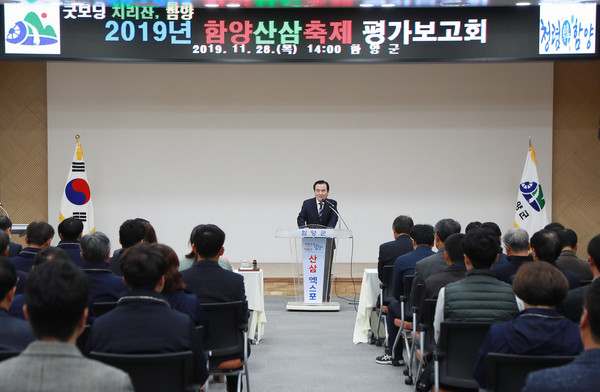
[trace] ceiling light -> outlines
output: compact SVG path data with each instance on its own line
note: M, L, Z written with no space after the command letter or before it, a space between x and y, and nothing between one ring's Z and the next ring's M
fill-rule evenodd
M361 2L360 7L367 8L369 8L375 6L372 4L366 3L362 3Z
M219 6L218 4L214 3L208 3L210 4L205 4L205 7L210 8L218 8Z
M516 6L529 6L532 4L529 2L520 2L516 3Z
M230 3L226 5L227 7L232 8L237 8L241 6L240 4L236 3Z
M386 4L382 4L381 7L389 8L391 7L395 7L395 4L391 3L384 3Z

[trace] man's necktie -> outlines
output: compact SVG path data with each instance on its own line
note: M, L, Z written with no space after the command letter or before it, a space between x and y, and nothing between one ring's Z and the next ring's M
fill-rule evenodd
M323 202L319 202L319 207L318 214L320 220L322 218L323 206Z

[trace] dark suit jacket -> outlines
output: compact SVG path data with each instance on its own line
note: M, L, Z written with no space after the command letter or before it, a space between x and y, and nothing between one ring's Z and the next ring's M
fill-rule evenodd
M83 261L82 269L87 275L90 281L90 292L89 313L87 323L92 324L95 319L95 315L93 311L93 304L97 302L115 302L123 295L129 291L127 287L123 282L122 278L112 273L108 264L104 262L99 262Z
M404 278L410 275L414 275L416 262L435 254L428 246L418 246L416 249L397 258L394 264L393 279L393 295L397 300L401 294L402 296L404 292Z
M525 385L521 392L563 392L594 391L598 390L598 381L600 378L600 349L591 349L583 352L569 364L562 366L545 369L529 373L527 377Z
M507 259L508 263L504 264L499 264L497 263L492 266L492 270L497 279L501 280L507 283L512 283L512 276L516 273L518 269L523 263L528 262L532 262L534 258L530 255L526 256L508 256Z
M407 234L401 235L393 241L387 242L379 246L378 269L378 276L380 281L383 282L383 267L386 265L393 265L397 258L414 250L412 240Z
M39 248L26 247L15 257L11 258L11 262L14 264L17 269L25 272L29 273L33 265L33 260L35 256L41 249Z
M0 350L5 351L23 351L29 344L35 340L30 324L26 321L10 316L7 311L0 309Z
M244 281L242 275L221 268L217 262L209 260L200 260L188 269L181 271L182 277L188 291L196 295L201 303L213 303L228 302L246 300Z
M583 310L584 293L588 286L582 286L569 291L566 298L563 301L557 308L558 311L568 319L575 323L579 324Z
M334 228L337 225L338 217L336 213L332 211L332 207L327 202L331 203L337 211L337 202L332 199L325 199L328 201L324 203L321 219L319 219L316 197L304 201L300 212L297 219L298 228L310 225L317 225Z
M21 252L22 248L23 247L19 244L13 243L14 242L9 242L9 250L8 257L11 258L16 256Z
M593 280L593 275L588 261L583 259L579 259L573 251L569 250L563 250L556 261L556 263L559 267L577 274L580 276L580 280Z
M425 298L437 299L440 289L444 287L448 284L462 279L466 276L466 268L464 264L454 264L447 267L446 270L431 276L425 280Z
M411 292L411 297L416 298L416 289L418 284L423 284L427 278L436 274L442 272L446 269L448 265L445 259L444 254L445 249L441 248L434 254L419 261L415 266L415 276Z
M154 291L142 291L130 290L126 296L122 297L115 309L96 319L90 331L86 348L86 352L92 351L118 353L156 353L179 352L191 350L194 356L194 382L200 385L204 384L208 376L205 356L200 336L189 316L171 309L166 298Z
M122 249L118 249L113 252L113 256L109 259L109 265L111 270L114 274L118 276L122 276L122 272L120 266L120 256L122 252Z
M61 240L57 246L57 247L62 249L66 251L70 258L78 267L82 267L84 262L81 257L80 253L81 253L80 245L78 241L69 241Z

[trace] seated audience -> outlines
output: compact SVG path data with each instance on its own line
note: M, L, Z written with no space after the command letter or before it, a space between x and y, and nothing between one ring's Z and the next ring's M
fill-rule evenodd
M443 271L448 267L444 255L444 243L451 234L458 233L461 231L461 224L453 219L447 218L437 222L435 226L435 246L437 249L437 253L421 260L415 265L415 276L410 296L413 297L416 295L416 288L418 284L423 284L427 278L438 273Z
M566 229L560 231L557 233L562 246L562 250L556 261L557 266L566 270L570 271L579 275L581 280L589 280L593 279L593 275L587 260L580 259L576 256L578 239L577 234L572 229Z
M82 269L87 275L90 280L91 293L90 298L89 309L88 324L92 324L96 318L93 308L94 304L100 302L115 302L124 294L129 290L123 282L122 278L113 274L108 263L109 259L111 243L108 237L102 232L95 231L82 237L80 245L83 264Z
M27 245L19 254L11 259L11 261L17 269L28 273L31 269L33 265L33 260L37 252L49 246L55 233L53 228L48 223L40 221L36 221L30 223L27 227L25 241Z
M179 271L185 270L191 267L197 260L197 256L192 249L191 252L187 254L182 258L178 261L180 262ZM233 268L230 262L226 257L220 256L218 262L219 266L224 269L229 271L233 271ZM192 230L190 237L189 244L191 248L191 246L193 241L192 236L193 238L194 231Z
M145 234L143 240L144 243L155 244L158 242L156 233L154 228L149 221L143 218L136 218L135 220L140 222L144 225L145 229Z
M17 318L11 317L8 312L15 295L17 281L18 277L16 268L6 257L0 260L0 351L23 351L34 339L34 335L28 322Z
M558 222L551 222L544 227L544 230L548 230L556 232L560 231L565 229L565 226Z
M204 336L206 341L209 335L209 325L204 311L197 297L193 294L189 293L184 290L185 286L179 271L179 260L174 250L167 245L157 244L157 249L161 254L163 258L168 264L168 269L165 275L165 284L162 293L168 300L172 308L188 315L194 321L195 325L202 325L204 328Z
M9 249L10 239L9 235L5 231L0 231L0 259L4 259L8 260ZM18 276L16 288L16 294L21 294L24 289L24 284L27 274L26 272L21 271L17 270L17 276Z
M497 279L501 280L507 283L512 283L512 278L522 264L533 261L533 256L529 254L529 235L524 229L520 228L509 229L504 235L503 240L505 246L507 257L507 263L503 264L494 264L492 269Z
M85 352L92 351L118 353L158 353L192 351L194 358L194 384L203 385L208 376L205 357L200 336L189 316L170 308L168 300L159 293L163 290L168 265L154 244L139 244L125 250L120 257L120 262L124 280L130 289L127 294L121 297L116 308L95 320L90 332Z
M33 268L34 268L48 261L53 260L57 260L70 261L68 254L62 249L52 246L48 246L35 254L33 261ZM23 312L23 306L25 302L24 294L17 294L14 298L12 305L10 306L9 313L11 316L19 318L24 320L25 316Z
M524 355L578 355L583 349L578 326L560 315L554 308L564 299L568 290L568 282L560 271L547 263L525 263L518 271L514 278L512 286L515 293L524 302L525 308L515 319L502 323L492 325L480 350L475 368L473 373L474 377L482 388L487 387L487 354L491 352Z
M567 296L558 309L567 318L575 323L579 323L583 310L583 303L584 293L588 286L583 286L572 290L570 290ZM590 241L587 249L590 267L593 273L593 279L596 280L600 275L600 235L593 237Z
M561 252L562 247L557 233L553 231L543 229L535 233L531 238L530 242L532 250L534 261L538 262L543 261L549 263L559 269L566 277L569 283L569 290L580 286L580 278L577 274L559 267L556 265L556 261Z
M135 219L128 219L119 227L119 241L123 249L116 250L109 261L111 271L118 276L122 276L120 265L120 256L123 251L143 241L146 233L145 225L139 220Z
M383 267L386 265L393 265L397 258L414 250L413 242L408 233L414 225L413 220L408 216L401 215L396 218L393 223L392 228L394 240L381 244L379 248L378 267L378 276L380 281L383 281Z
M451 283L440 289L437 302L434 320L435 337L436 343L439 339L441 321L468 321L499 322L509 320L517 316L523 303L518 304L514 293L510 285L495 278L491 268L498 258L498 252L497 239L481 229L475 229L466 234L463 240L463 247L465 255L465 263L467 271L465 279Z
M95 361L84 358L76 346L77 337L84 331L89 295L89 284L86 275L69 260L55 260L35 267L29 274L25 292L26 303L25 314L31 325L36 339L19 356L0 362L0 391L5 392L35 391L40 392L68 392L83 391L90 392L121 391L134 391L129 377L125 372Z
M0 216L0 231L5 232L10 239L12 227L12 221L6 216ZM8 249L8 255L7 257L11 258L16 256L22 251L22 246L13 242L9 242Z
M187 289L198 297L200 303L214 303L240 301L246 301L244 281L242 276L233 272L225 270L218 265L219 258L224 252L225 233L214 224L198 225L192 230L192 248L197 257L196 263L189 269L182 271L182 277ZM227 392L237 391L238 376L227 376ZM226 359L240 358L244 353L235 353ZM220 364L211 362L209 366L214 367Z
M83 267L83 261L81 257L80 241L84 227L82 221L74 217L70 217L63 220L58 226L58 233L61 240L57 246L57 247L66 251L72 261L79 267Z
M402 305L398 300L401 295L404 295L404 280L406 276L414 275L414 271L415 265L418 261L435 254L431 250L434 240L434 230L431 225L421 224L416 224L410 230L410 235L414 247L413 251L405 254L397 258L394 264L393 275L393 295L395 300L388 304L388 311L386 319L386 323L388 335L387 337L384 355L376 357L376 363L381 364L400 366L404 364L402 353L402 345L398 345L395 353L391 354L394 342L399 331L399 327L394 324L394 318L401 318L401 313ZM408 307L405 307L405 313L408 313Z
M600 377L600 280L597 279L591 283L585 292L583 313L579 327L581 339L585 350L573 361L567 365L545 369L533 372L528 375L523 392L560 392L593 391L598 390L598 381Z
M437 299L438 295L440 289L450 283L461 280L466 276L466 269L464 261L464 255L463 244L464 234L456 233L449 236L446 240L445 245L444 256L448 265L446 270L431 276L425 280L425 298L433 299Z

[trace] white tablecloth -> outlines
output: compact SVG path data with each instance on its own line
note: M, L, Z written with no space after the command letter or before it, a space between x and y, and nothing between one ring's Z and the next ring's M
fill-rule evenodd
M264 326L267 321L265 313L264 300L264 278L263 271L262 269L258 271L246 271L234 270L244 277L245 290L249 308L250 310L250 316L248 324L248 337L257 345L264 335Z
M353 337L353 343L368 343L368 335L371 329L370 324L372 309L376 304L380 289L380 283L377 269L365 269L364 271L356 320Z

